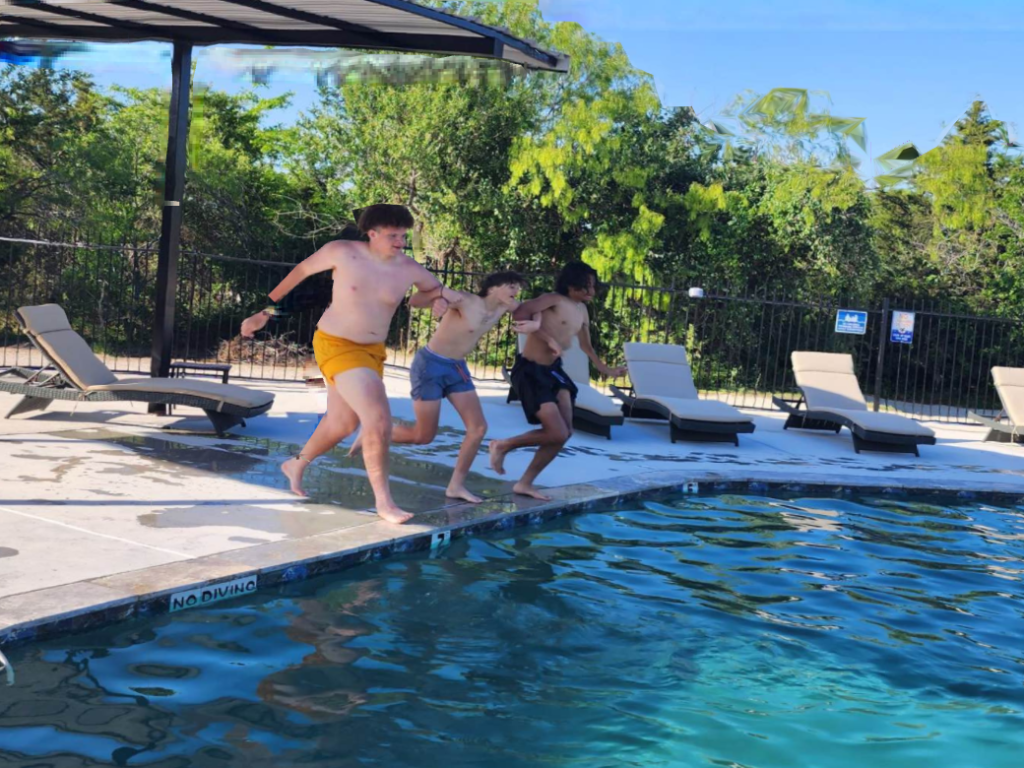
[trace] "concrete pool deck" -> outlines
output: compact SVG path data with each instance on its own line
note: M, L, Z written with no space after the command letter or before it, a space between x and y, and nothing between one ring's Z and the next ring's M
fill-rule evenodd
M556 499L548 504L510 495L511 483L529 462L531 451L510 453L506 461L507 477L495 476L482 452L467 485L488 499L479 507L453 502L442 495L462 437L458 417L447 404L442 411L442 432L432 446L397 446L391 454L395 496L418 517L405 526L388 526L365 508L372 503L360 459L348 459L342 450L321 458L307 475L308 500L291 496L277 466L303 443L317 423L317 397L302 384L251 384L277 395L274 410L225 439L187 430L210 428L203 414L183 409L170 418L149 416L143 405L55 403L46 413L0 422L0 646L77 628L89 615L101 622L169 608L174 593L259 575L259 587L338 569L385 552L427 548L444 532L466 528L482 530L550 516L560 509L688 482L748 482L846 487L909 488L1024 494L1024 448L984 442L985 428L933 423L939 445L922 447L920 459L906 454L855 454L848 433L783 432L783 414L753 411L758 431L741 437L739 447L723 443L670 443L665 423L631 422L613 429L613 440L578 433L541 479ZM526 425L518 404L506 405L504 385L480 384L491 436L502 437L523 431ZM397 418L412 418L406 372L389 369L386 379ZM0 411L9 411L16 399L0 394Z

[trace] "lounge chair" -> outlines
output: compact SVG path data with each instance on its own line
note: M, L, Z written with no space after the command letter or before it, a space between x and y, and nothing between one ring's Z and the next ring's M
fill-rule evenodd
M136 378L119 380L92 351L84 339L72 329L62 307L50 304L20 308L16 314L27 336L52 367L36 370L14 367L0 370L0 391L23 396L6 417L47 408L53 400L87 401L130 401L196 407L204 410L218 435L223 436L226 430L236 425L245 425L245 419L265 413L271 408L274 398L272 394L239 386L210 381L175 378Z
M688 362L685 348L677 345L628 342L623 346L632 389L628 392L612 386L613 391L623 400L625 413L632 418L651 418L668 420L670 427L671 443L681 440L706 442L731 442L738 446L738 434L754 432L755 426L751 417L724 402L699 399Z
M895 414L869 411L855 374L852 357L847 354L811 352L793 352L791 358L797 387L801 393L800 399L795 402L773 397L774 404L788 414L784 429L793 428L839 432L845 426L850 430L856 452L869 451L919 454L918 445L936 443L933 432L912 419Z
M624 421L622 406L590 384L589 361L574 339L570 348L564 351L562 357L563 366L566 373L577 387L578 392L573 411L573 426L576 430L605 437L611 440L611 427L622 425ZM503 367L503 375L510 387L507 402L515 402L519 399L511 382L510 373L508 367ZM523 348L526 336L519 334L519 350Z
M968 413L969 417L989 428L989 433L984 440L1009 443L1014 442L1024 442L1024 368L992 367L992 375L1003 410L995 419L990 419L973 412ZM1004 416L1008 421L1003 421Z

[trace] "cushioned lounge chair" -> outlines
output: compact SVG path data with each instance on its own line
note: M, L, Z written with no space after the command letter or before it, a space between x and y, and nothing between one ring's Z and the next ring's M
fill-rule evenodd
M855 374L852 357L847 354L811 352L793 352L791 357L795 378L801 397L796 403L779 398L773 398L773 402L789 415L784 427L838 432L845 426L850 430L856 452L869 451L919 454L918 445L936 443L933 432L912 419L895 414L869 411Z
M28 337L52 367L37 371L16 367L0 370L0 391L23 396L6 417L46 409L53 400L86 401L131 401L201 408L206 413L218 435L223 436L226 430L236 425L245 425L245 419L265 413L271 408L274 398L272 394L239 386L210 381L174 378L148 378L118 379L91 350L85 340L72 328L62 307L51 304L21 308L15 313Z
M1007 442L1024 442L1024 368L992 367L992 375L1003 409L996 419L990 419L973 412L968 413L971 418L990 429L985 441Z
M622 406L590 384L589 361L574 339L571 347L563 352L562 359L564 370L578 388L578 392L573 412L573 426L576 430L602 436L611 439L611 427L622 425L624 421ZM510 387L507 403L515 402L519 399L511 382L509 369L503 367L503 374ZM519 334L519 345L520 351L525 343L526 335Z
M676 345L629 342L624 345L626 362L633 390L628 392L613 386L613 391L623 399L625 413L632 418L651 418L668 420L670 425L670 439L674 443L678 440L709 442L730 442L739 445L738 434L754 432L755 426L751 417L723 402L699 399L684 347Z

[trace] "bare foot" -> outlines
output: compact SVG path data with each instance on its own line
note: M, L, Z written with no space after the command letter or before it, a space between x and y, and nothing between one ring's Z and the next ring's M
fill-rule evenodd
M496 439L490 442L488 448L490 459L490 466L493 471L500 475L504 475L505 472L503 464L505 456L508 451L502 449L500 445L501 441Z
M299 496L308 496L301 488L304 470L308 464L305 460L292 457L285 461L281 466L283 474L288 478L291 492Z
M531 497L543 501L549 501L553 498L544 494L532 485L519 481L513 487L513 493Z
M394 524L401 524L406 522L414 516L393 504L388 506L378 506L375 511L384 521Z
M349 450L347 454L348 457L352 457L360 452L362 448L362 432L360 431L352 445Z
M446 490L446 497L451 498L461 499L471 503L481 503L483 499L470 492L462 484L458 485L450 484Z

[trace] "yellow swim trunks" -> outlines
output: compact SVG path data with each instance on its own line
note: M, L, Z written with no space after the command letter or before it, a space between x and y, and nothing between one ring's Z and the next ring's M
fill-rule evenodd
M359 368L368 368L375 371L382 379L386 352L384 343L361 344L344 338L334 336L317 329L314 335L312 343L316 362L326 381L333 386L335 376L346 371Z

